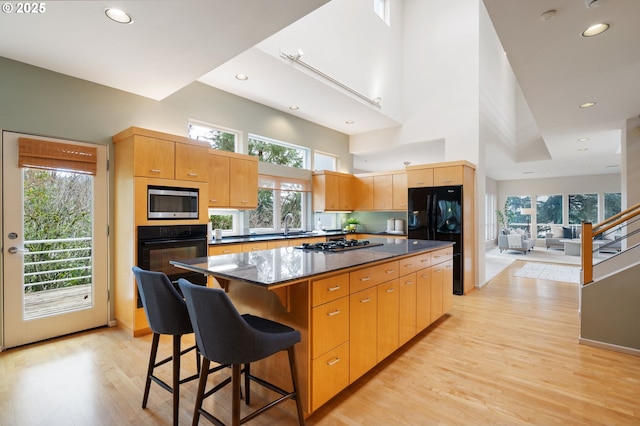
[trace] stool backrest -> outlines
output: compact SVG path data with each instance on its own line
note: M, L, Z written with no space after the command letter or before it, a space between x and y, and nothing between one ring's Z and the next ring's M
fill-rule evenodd
M138 267L133 267L132 269L136 279L138 291L151 329L154 333L160 334L177 335L192 333L193 331L186 306L184 300L169 279L166 274L160 272L144 270Z

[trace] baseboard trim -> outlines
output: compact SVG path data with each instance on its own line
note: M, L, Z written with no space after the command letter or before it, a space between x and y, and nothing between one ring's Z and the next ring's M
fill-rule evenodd
M610 350L617 352L628 354L640 357L640 350L632 348L602 342L586 339L579 337L579 343L589 346Z

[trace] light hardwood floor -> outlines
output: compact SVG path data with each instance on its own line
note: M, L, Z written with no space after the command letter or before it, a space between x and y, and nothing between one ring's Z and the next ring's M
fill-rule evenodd
M452 313L427 330L307 419L307 425L592 425L640 425L640 358L578 344L577 284L519 278L512 276L524 263L517 260L484 287L465 296L455 298ZM147 410L140 408L150 336L133 339L126 331L114 328L96 330L7 351L0 355L0 425L162 425L171 423L170 394L153 385ZM288 402L271 413L258 417L251 425L295 425L294 403ZM190 425L196 382L181 387L180 423ZM228 419L230 403L228 389L209 402L209 408ZM170 352L170 339L163 339L162 351ZM189 357L184 361L191 370L196 367Z

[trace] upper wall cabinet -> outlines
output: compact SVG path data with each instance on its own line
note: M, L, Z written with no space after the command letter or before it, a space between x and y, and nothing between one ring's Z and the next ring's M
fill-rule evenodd
M201 182L208 182L207 161L208 145L185 138L144 129L132 127L112 136L118 150L122 152L122 143L126 141L132 151L131 163L133 167L133 176Z
M355 194L358 201L357 210L370 211L379 211L406 210L407 206L407 174L403 171L391 171L393 172L360 174L355 177Z
M241 209L252 209L257 207L258 197L258 161L257 157L229 152L209 149L209 207L229 207Z
M343 173L328 171L319 171L312 174L313 211L353 211L356 207L356 202L354 194L354 179L352 175Z
M474 168L474 166L464 161L457 162L437 163L425 165L407 166L408 187L412 188L421 187L450 186L449 185L465 185L465 167L470 167Z

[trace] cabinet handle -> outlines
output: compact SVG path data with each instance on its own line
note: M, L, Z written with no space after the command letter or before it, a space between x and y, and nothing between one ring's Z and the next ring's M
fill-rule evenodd
M423 278L429 278L429 275L427 274L423 275L420 276Z
M386 273L389 274L393 273L396 271L392 269L393 270L387 270Z
M421 262L425 263L423 262L429 262L429 260L427 259L421 259Z
M187 173L187 176L192 177L196 177L199 175L196 173L194 173L190 172L192 173Z
M159 169L150 169L149 172L152 173L160 173L163 171Z
M332 366L336 364L341 360L339 359L341 358L337 357L332 360L328 362L327 363L328 366Z
M408 285L412 285L415 283L412 281L405 281L405 284Z
M419 184L424 184L424 182L422 181L420 181L415 183Z
M440 255L435 255L433 256L437 259L441 257Z
M340 310L337 310L327 313L327 316L331 317L339 314L340 312Z
M408 268L412 266L412 264L410 263L408 263L403 266L406 268Z
M332 292L335 291L339 290L342 287L338 286L336 286L328 288L328 291Z
M241 200L242 205L243 204L247 204L248 202L248 200Z
M364 298L366 299L362 299L361 298L360 303L367 303L371 301L371 299L369 298Z
M436 269L436 272L441 272L441 269Z
M361 281L367 281L371 280L371 277L364 277L359 280Z
M223 253L227 254L232 252L229 250L223 250Z
M216 199L210 199L209 202L213 203L217 203L219 201Z
M385 292L390 293L395 291L395 289L393 288L389 288L385 290Z
M448 183L452 182L452 180L450 179L446 179L448 180L444 180L441 182Z

